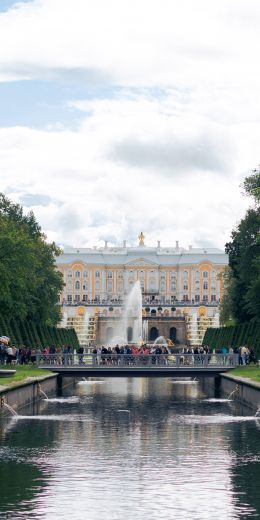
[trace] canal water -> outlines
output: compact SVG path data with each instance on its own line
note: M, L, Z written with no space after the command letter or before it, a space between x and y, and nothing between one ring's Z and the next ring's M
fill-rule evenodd
M0 419L0 519L133 520L148 519L233 519L260 518L260 421L250 409L241 407L232 401L218 399L208 380L179 382L171 379L133 379L108 379L101 381L82 381L62 396L43 400L33 409L22 409L22 416Z

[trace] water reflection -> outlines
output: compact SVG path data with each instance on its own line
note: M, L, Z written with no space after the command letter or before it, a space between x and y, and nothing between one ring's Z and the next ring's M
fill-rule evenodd
M135 517L142 519L169 518L173 517L189 519L232 519L258 516L260 510L257 490L249 482L259 480L258 421L252 417L252 412L231 402L217 402L212 387L196 382L177 383L170 380L132 378L82 382L62 397L43 402L36 418L31 410L21 418L3 421L1 456L10 471L0 473L0 482L4 478L7 487L16 482L17 467L20 473L17 482L25 481L25 488L14 494L1 494L0 503L4 519L7 511L10 518L79 519L131 519ZM26 482L27 465L33 469Z

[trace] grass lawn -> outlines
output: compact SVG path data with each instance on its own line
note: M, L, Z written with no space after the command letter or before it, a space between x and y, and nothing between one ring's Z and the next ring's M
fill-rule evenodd
M260 366L256 365L246 365L244 366L239 366L230 372L231 375L248 378L252 380L260 383Z
M13 376L9 377L0 377L0 385L5 386L11 386L16 383L24 380L29 377L34 377L47 375L51 373L45 370L39 369L35 367L32 365L24 365L20 366L0 366L0 370L4 369L9 370L15 369L17 373Z

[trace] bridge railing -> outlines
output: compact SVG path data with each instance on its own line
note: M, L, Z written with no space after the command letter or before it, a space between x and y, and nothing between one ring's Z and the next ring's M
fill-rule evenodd
M104 366L113 368L118 367L120 368L129 366L136 367L144 367L155 368L159 366L180 367L186 366L193 367L228 367L232 368L238 365L238 354L192 354L188 353L170 354L140 354L136 355L132 354L119 354L115 353L109 354L105 353L97 354L67 354L59 353L57 354L37 354L37 364L39 367L44 366L50 366L50 368L61 366L67 367L71 366L76 367L102 368Z

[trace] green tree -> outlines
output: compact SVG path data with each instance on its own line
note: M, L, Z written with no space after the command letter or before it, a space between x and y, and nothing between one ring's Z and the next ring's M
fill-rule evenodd
M238 323L254 320L260 321L260 217L260 170L254 170L253 174L245 179L244 184L244 189L245 193L253 198L254 202L254 207L250 208L235 230L232 231L230 242L226 244L226 251L229 256L229 265L230 269L229 276L226 287L226 296L224 297L223 310L229 309L230 314L235 318Z
M56 270L55 257L61 252L54 243L47 243L45 237L32 212L25 216L21 206L10 201L2 194L0 194L0 281L1 285L0 296L0 311L1 315L21 320L30 320L40 323L56 324L59 319L60 313L58 304L59 295L63 285L61 274Z

